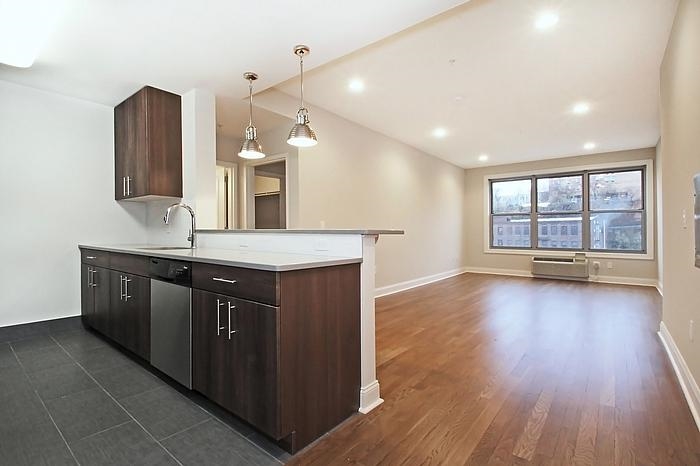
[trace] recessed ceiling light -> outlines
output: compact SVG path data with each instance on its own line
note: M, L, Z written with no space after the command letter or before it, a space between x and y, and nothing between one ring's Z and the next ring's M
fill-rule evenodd
M550 11L545 11L538 15L535 21L535 28L539 30L546 30L550 29L556 25L559 21L559 17L557 13Z
M581 102L577 103L573 106L572 111L574 114L578 114L580 115L588 113L590 110L590 106L588 103L584 102Z
M445 128L441 127L437 127L432 131L432 135L436 138L443 138L447 136L448 132Z
M585 143L584 146L583 146L585 150L591 150L595 148L596 146L597 145L593 142L589 142Z
M478 156L478 161L483 162L487 161L489 158L490 157L486 154L482 154Z
M365 85L363 81L359 79L355 78L350 80L348 84L348 88L351 92L358 93L364 91L365 87Z

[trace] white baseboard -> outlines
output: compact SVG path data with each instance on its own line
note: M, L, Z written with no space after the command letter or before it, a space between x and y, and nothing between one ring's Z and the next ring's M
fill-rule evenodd
M672 336L663 322L661 322L658 334L665 348L681 387L697 427L700 431L700 389L696 381L691 373Z
M364 414L368 413L383 403L384 401L379 395L379 382L375 379L373 382L360 388L360 403L359 412Z
M659 282L655 279L650 279L631 277L608 276L604 275L600 275L596 276L590 276L588 279L589 282L610 284L618 284L655 287L659 291ZM465 267L465 272L485 274L526 277L533 277L532 273L528 270L512 269L486 268Z
M466 268L462 267L462 268L455 269L448 271L399 283L377 288L375 290L375 297L380 297L385 296L403 291L452 277L467 272Z
M532 277L531 272L526 270L512 269L488 268L470 267L466 267L464 272L482 274L500 275L509 276L528 277Z
M421 286L465 273L471 273L525 277L534 277L529 270L512 269L489 268L473 267L462 267L456 269L391 285L380 287L375 289L375 298L389 295ZM661 286L659 281L655 279L648 279L632 277L624 277L600 275L598 276L590 276L588 282L611 284L617 284L655 287L659 293L663 296Z

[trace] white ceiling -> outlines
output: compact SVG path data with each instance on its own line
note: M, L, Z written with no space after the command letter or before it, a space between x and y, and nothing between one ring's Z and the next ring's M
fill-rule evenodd
M305 96L312 103L458 165L472 167L584 154L583 144L592 140L597 146L591 153L655 146L659 136L658 100L659 88L659 68L675 12L677 0L533 0L474 0L439 16L340 59L314 69L305 76ZM536 30L533 25L539 13L548 9L559 13L559 23L549 31ZM348 80L357 77L364 81L366 90L358 95L347 91ZM570 108L578 101L590 102L589 114L573 115ZM282 92L297 95L298 79L277 86ZM449 134L441 140L430 135L435 127L445 127ZM478 162L479 154L489 154L488 162Z
M54 0L66 2L66 10L32 67L23 69L0 65L0 79L114 106L146 84L181 93L196 87L208 89L216 94L218 119L224 130L238 134L247 121L246 106L240 99L247 96L247 83L242 77L243 72L251 70L261 75L256 90L271 86L298 74L298 60L292 53L293 46L300 42L310 45L313 53L305 60L308 69L330 61L404 29L457 5L464 0L360 0L346 1L310 0L300 1L278 0L254 1L208 0L203 2L188 0Z

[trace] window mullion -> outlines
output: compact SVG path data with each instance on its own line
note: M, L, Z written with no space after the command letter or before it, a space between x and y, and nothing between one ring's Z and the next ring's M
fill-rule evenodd
M582 230L582 250L588 252L591 250L590 239L590 195L589 182L590 178L588 172L584 172L583 177L583 187L582 206L583 210L582 215L582 222L581 226Z

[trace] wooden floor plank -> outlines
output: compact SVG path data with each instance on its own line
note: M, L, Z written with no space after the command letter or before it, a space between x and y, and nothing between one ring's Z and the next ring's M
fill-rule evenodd
M556 465L586 464L601 465L650 464L665 465L700 465L700 437L666 354L656 335L660 319L661 300L656 291L650 288L466 274L376 300L378 375L385 403L367 415L357 415L291 459L291 465L398 465L523 464Z

